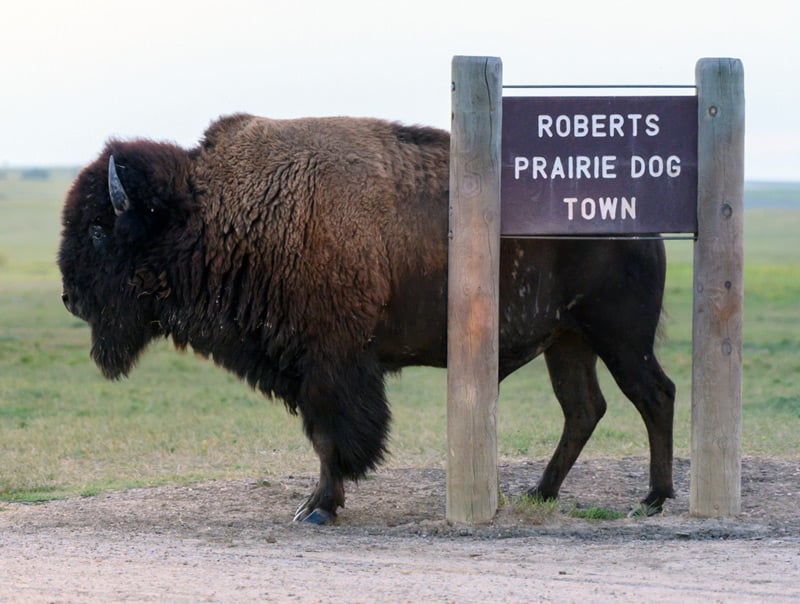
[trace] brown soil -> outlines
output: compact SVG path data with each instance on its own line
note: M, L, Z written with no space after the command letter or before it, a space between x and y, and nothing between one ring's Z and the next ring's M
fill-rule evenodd
M448 524L444 519L444 471L436 469L384 470L356 485L348 485L348 504L335 526L317 527L291 523L292 512L314 486L312 476L287 476L255 481L220 481L185 487L137 489L34 505L4 504L0 512L0 602L241 602L264 601L339 602L507 602L599 600L689 602L787 602L800 600L800 516L794 506L800 495L800 470L796 461L750 458L743 461L742 512L737 518L699 519L688 516L689 461L676 461L677 498L667 503L664 514L653 518L594 521L577 519L558 512L538 518L516 504L503 506L492 524L474 527ZM598 506L626 511L643 495L648 480L645 458L578 461L562 490L561 508ZM543 469L543 462L510 464L500 468L501 491L510 498L521 494Z

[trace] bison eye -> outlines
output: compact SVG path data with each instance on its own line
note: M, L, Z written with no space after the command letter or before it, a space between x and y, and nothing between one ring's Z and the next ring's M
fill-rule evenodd
M89 235L91 239L93 245L96 250L100 251L104 249L106 244L107 235L103 228L99 225L92 225L89 230Z

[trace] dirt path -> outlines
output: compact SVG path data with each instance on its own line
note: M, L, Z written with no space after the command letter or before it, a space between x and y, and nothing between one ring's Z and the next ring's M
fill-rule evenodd
M334 602L505 602L605 600L687 602L790 602L800 600L800 520L795 507L800 491L800 471L796 462L747 458L743 467L743 513L737 519L703 520L688 517L688 461L676 462L678 496L661 516L644 520L584 521L558 514L534 519L518 508L505 506L493 524L479 527L452 526L444 521L444 473L440 470L387 470L349 488L348 506L335 527L290 525L291 512L313 485L312 477L284 477L258 481L224 481L193 486L138 489L35 505L5 504L0 512L0 602L238 602L271 601ZM645 459L579 461L563 490L562 505L599 505L623 510L641 494L647 480ZM500 486L504 493L519 494L541 470L541 463L503 466Z

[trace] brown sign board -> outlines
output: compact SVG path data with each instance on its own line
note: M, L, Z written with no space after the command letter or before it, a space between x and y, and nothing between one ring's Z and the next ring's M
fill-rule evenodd
M632 235L697 232L697 98L693 96L641 96L637 97L503 97L501 159L501 232L503 236Z

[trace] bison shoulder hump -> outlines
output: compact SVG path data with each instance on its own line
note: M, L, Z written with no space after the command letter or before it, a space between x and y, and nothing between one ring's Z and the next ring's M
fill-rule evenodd
M246 113L237 113L227 116L221 117L210 125L204 134L203 146L208 147L214 147L224 136L228 136L232 133L251 122L255 117Z
M399 123L393 123L394 131L398 141L405 143L417 145L438 144L449 143L449 134L445 131L430 127L420 126L410 126Z

